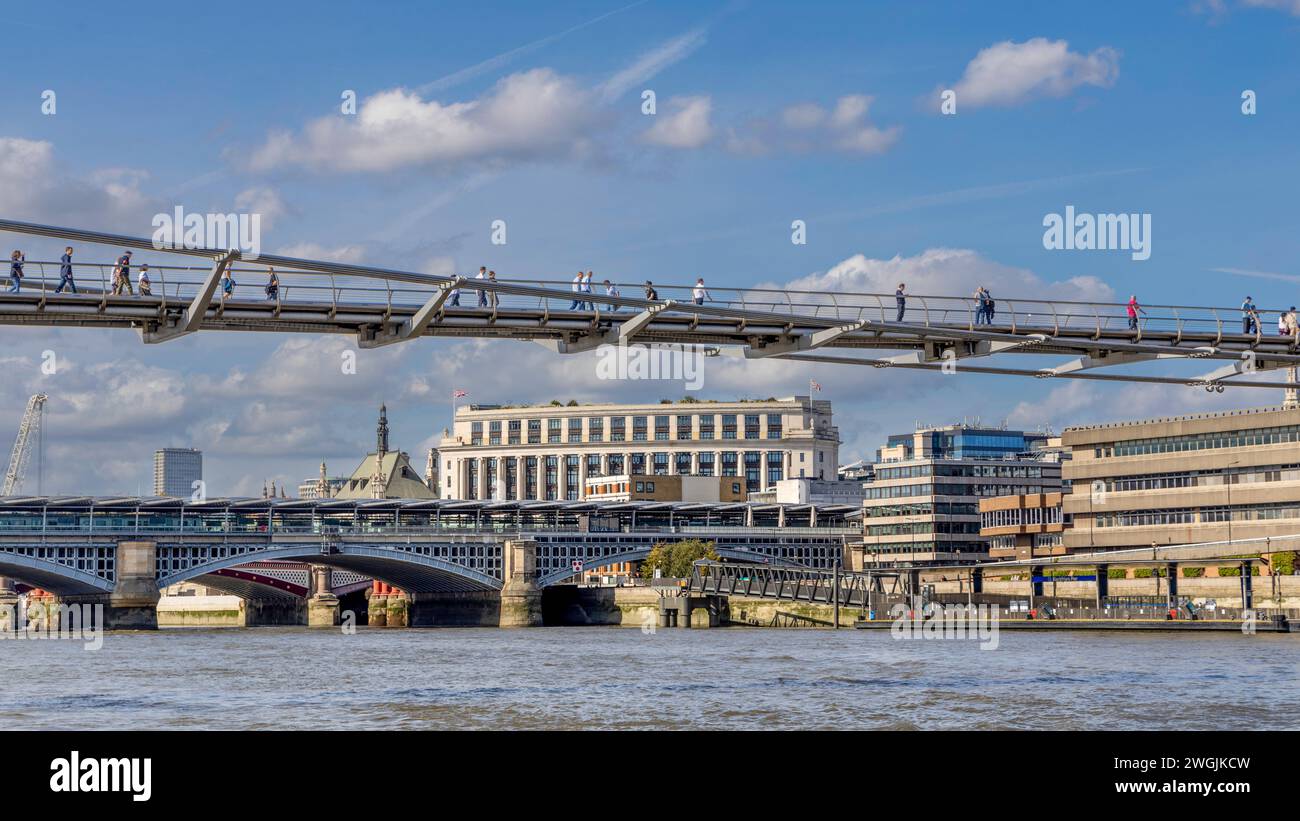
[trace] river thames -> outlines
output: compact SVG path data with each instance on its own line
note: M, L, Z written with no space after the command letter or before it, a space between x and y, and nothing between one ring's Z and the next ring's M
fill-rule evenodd
M1300 729L1300 635L1035 634L1002 631L997 650L981 650L977 640L895 640L886 632L750 629L660 630L561 627L518 630L481 629L359 630L353 635L302 628L190 630L106 634L101 649L89 651L75 641L0 640L1 729L690 729Z

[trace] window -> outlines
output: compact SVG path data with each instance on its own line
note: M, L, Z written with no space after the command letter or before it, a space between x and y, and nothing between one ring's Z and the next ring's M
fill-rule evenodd
M747 492L754 492L762 490L762 452L748 451L744 453L744 460L746 487Z
M610 454L608 457L609 474L615 476L624 474L626 471L622 455Z
M655 492L655 483L651 481L647 481L645 484L647 493L651 493Z
M677 415L677 431L676 436L677 440L682 441L690 440L692 435L692 417L689 415Z
M588 442L599 442L603 441L603 417L590 417L588 420Z
M675 472L679 475L688 475L691 473L692 461L692 454L689 452L679 452L675 454Z
M665 452L657 452L653 454L653 473L657 475L667 475L669 472L669 454Z
M648 417L644 416L633 416L633 441L648 441Z
M782 418L781 414L767 414L767 439L778 439L782 438Z
M741 484L738 482L733 482L731 486L732 488L732 494L739 495L741 491Z
M767 480L768 486L780 481L784 478L784 454L778 451L776 452L769 452L767 456Z
M602 475L601 470L601 456L596 454L586 456L587 473L588 477L598 477Z
M471 445L481 445L483 438L483 423L480 421L471 422Z
M510 420L508 423L508 444L514 445L521 444L521 420Z
M756 439L760 438L759 414L745 415L744 419L745 423L745 439Z
M548 420L548 443L560 443L562 440L562 419L558 418L552 418Z
M711 452L701 452L699 455L699 476L715 476L714 454Z
M657 415L655 418L655 441L667 441L670 437L670 427L669 423L670 417L666 415Z
M722 452L722 476L738 476L738 454L735 452Z
M724 414L722 417L722 439L737 439L737 417L733 414Z
M582 417L575 417L568 420L568 443L581 443L582 439Z
M610 424L610 442L618 442L625 441L626 437L625 429L626 417L621 416L611 417Z
M525 498L531 500L538 500L538 485L537 481L538 473L538 457L533 456L525 457Z
M528 444L541 444L541 419L530 419L528 422Z
M501 445L502 424L501 420L489 421L489 445Z
M714 424L715 416L712 414L706 414L699 417L700 434L699 437L702 440L714 440Z

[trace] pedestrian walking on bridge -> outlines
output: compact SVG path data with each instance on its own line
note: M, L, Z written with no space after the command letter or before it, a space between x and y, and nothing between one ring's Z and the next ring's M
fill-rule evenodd
M1139 313L1145 316L1146 312L1138 302L1135 295L1131 295L1127 307L1127 312L1129 324L1129 329L1136 331L1138 328L1138 317Z
M905 283L899 283L896 292L896 301L897 311L896 322L903 322L906 309L906 300Z
M1242 317L1243 334L1248 334L1257 333L1259 329L1259 319L1257 309L1252 300L1252 296L1247 295L1241 307Z
M10 286L7 292L14 293L20 293L21 281L24 275L23 268L25 261L25 256L22 251L17 249L12 252L11 257Z
M69 288L72 294L76 294L77 292L74 280L72 263L73 247L67 246L61 258L60 273L60 280L59 285L55 288L55 293L62 293L65 287Z

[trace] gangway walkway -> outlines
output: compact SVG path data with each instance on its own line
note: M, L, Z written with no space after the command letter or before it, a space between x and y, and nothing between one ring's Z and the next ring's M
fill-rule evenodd
M211 330L355 335L359 347L371 348L433 336L515 339L538 342L561 355L620 344L691 346L709 356L792 360L915 370L1185 385L1220 391L1229 386L1287 389L1294 383L1257 377L1300 365L1300 338L1267 332L1279 310L1262 310L1255 330L1245 334L1238 308L1144 304L1145 315L1131 328L1124 304L1032 299L999 294L992 323L980 324L975 298L909 294L900 320L894 294L823 292L789 289L708 287L709 297L697 305L690 285L655 283L657 299L645 299L640 284L617 282L622 296L608 296L597 282L592 293L575 293L567 280L510 278L488 281L262 254L257 256L208 248L157 248L150 239L0 219L0 230L116 249L139 249L167 255L170 262L150 266L152 295L112 294L112 261L73 263L80 294L58 293L59 262L29 259L20 293L0 293L0 325L135 329L147 344ZM1194 374L1130 372L1121 366L1194 362L1207 360ZM228 272L237 284L233 295L223 299L219 285ZM273 266L281 284L273 295L262 289Z

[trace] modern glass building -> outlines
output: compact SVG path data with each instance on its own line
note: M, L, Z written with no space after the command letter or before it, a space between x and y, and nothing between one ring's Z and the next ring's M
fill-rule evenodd
M984 428L959 424L891 436L877 454L873 480L866 484L861 543L850 552L855 569L931 564L965 563L989 559L991 537L981 534L980 501L985 498L1059 492L1062 487L1060 451L1046 434Z

